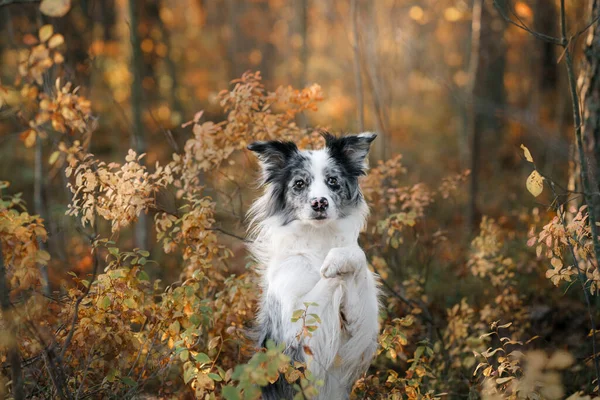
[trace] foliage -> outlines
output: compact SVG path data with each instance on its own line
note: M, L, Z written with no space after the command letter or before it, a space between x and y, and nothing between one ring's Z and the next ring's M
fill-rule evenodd
M282 345L268 343L266 349L257 349L249 336L258 299L257 275L252 261L242 268L244 253L236 236L222 227L242 225L242 212L224 216L225 200L253 192L240 181L243 171L256 167L242 152L252 140L287 139L307 149L322 145L318 132L295 123L305 113L316 110L325 97L317 84L300 90L287 86L267 91L259 72L247 72L215 97L224 118L212 122L202 110L182 127L191 133L182 147L146 166L148 155L129 150L120 163L91 154L97 119L94 104L62 72L64 37L47 24L26 41L11 93L18 93L24 152L40 144L50 149L47 161L65 181L67 203L62 210L70 217L66 230L73 248L69 259L50 256L49 221L28 213L20 194L8 195L8 183L0 183L0 240L11 312L3 311L0 329L0 394L13 395L15 382L9 382L9 351L17 349L26 370L25 388L30 397L126 397L150 394L167 397L258 399L261 387L282 378L295 385L298 399L314 397L320 385L302 363L291 362ZM534 311L528 304L539 300L539 287L548 292L547 301L561 313L561 289L574 285L578 276L584 293L597 297L600 278L594 254L587 209L560 204L541 216L539 210L494 218L483 216L474 239L462 249L453 224L444 222L445 208L459 202L469 171L446 175L434 186L410 180L401 154L375 164L360 184L372 209L369 225L359 238L368 255L370 267L380 275L386 295L382 300L380 345L371 370L354 385L353 398L438 399L478 396L488 399L552 399L598 395L598 384L590 372L596 356L570 342L560 342L561 350L533 348L540 341L526 340L535 328ZM152 249L131 248L130 231L147 214L153 217L155 238ZM536 198L550 181L537 170L529 149L523 147L526 160L535 167L524 185ZM299 336L311 336L321 321L307 304L292 317L303 324ZM42 295L43 269L53 263L60 266L60 289L50 295ZM177 278L162 283L172 267ZM53 2L54 6L70 7L70 2ZM461 285L473 285L466 290L452 291ZM65 11L45 9L48 16ZM585 342L585 333L574 340Z

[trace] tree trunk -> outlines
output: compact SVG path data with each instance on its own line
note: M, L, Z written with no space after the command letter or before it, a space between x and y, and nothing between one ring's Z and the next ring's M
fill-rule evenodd
M360 63L359 38L358 27L358 7L357 0L351 0L350 7L350 18L352 29L353 41L352 45L353 53L353 59L355 80L356 92L356 97L358 120L358 128L359 132L363 132L365 128L364 119L364 108L363 87Z
M594 192L600 191L600 23L595 23L589 30L585 44L583 68L581 70L579 80L581 84L581 96L583 104L583 136L587 158L589 161L589 170L590 189ZM592 0L590 6L590 18L593 20L600 16L600 5L598 0ZM589 206L594 208L596 216L600 215L600 198L596 193L589 198L593 201Z
M499 167L499 149L503 142L502 127L502 121L496 112L485 107L477 108L478 101L493 104L494 108L501 107L505 101L504 84L503 80L506 60L506 54L503 36L506 25L498 14L493 8L493 4L479 0L475 0L473 10L471 49L469 67L469 79L467 107L468 130L467 136L470 143L471 167L471 182L467 224L470 231L478 225L481 212L479 203L481 199L479 191L481 173L483 168L480 162L483 151L486 160L490 160L484 167L494 173ZM496 0L497 6L501 8L506 8L506 0ZM491 149L490 153L486 153L485 149Z
M43 169L42 165L43 161L43 146L41 138L38 137L36 141L35 150L34 182L34 205L35 213L41 217L45 221L47 221L43 197ZM41 280L43 293L47 296L51 295L47 265L41 265L40 270ZM38 238L38 246L42 249L47 250L47 245Z
M144 135L142 119L142 68L143 62L138 31L138 13L135 0L129 0L130 28L131 52L131 71L134 78L131 90L131 102L132 124L131 146L139 155L146 152L146 144ZM142 249L148 249L148 244L147 215L142 212L135 226L134 238L135 246Z

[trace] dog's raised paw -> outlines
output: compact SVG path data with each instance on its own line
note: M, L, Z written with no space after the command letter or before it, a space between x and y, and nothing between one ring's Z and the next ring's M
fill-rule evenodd
M354 268L350 255L346 249L342 248L332 248L329 252L324 261L320 270L321 277L330 278L334 278L334 277L354 272Z

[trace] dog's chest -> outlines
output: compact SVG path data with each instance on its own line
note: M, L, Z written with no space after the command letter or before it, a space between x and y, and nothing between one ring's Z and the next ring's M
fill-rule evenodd
M311 260L311 263L318 269L329 252L332 248L348 246L356 242L356 237L348 232L344 232L337 229L326 230L304 229L298 229L297 231L291 230L287 232L285 236L281 236L275 245L275 251L279 253L283 256L295 256L299 255Z

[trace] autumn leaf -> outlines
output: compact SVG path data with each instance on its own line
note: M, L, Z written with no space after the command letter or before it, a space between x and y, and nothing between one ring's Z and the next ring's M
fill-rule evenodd
M543 190L543 178L535 169L527 179L526 184L527 190L535 197L539 196Z
M520 145L521 149L523 149L524 155L526 160L529 162L533 163L534 161L528 148L522 144Z
M49 39L48 43L48 47L52 49L57 47L63 44L64 42L64 38L63 36L59 34L55 34Z
M53 26L49 24L42 26L39 31L39 38L41 42L45 42L49 40L53 34L54 33Z
M42 0L40 6L40 11L44 14L50 17L61 17L65 15L69 11L71 7L71 0Z
M20 138L24 143L26 148L30 148L34 146L36 142L36 132L32 129L30 129L26 131L22 133L21 132Z

